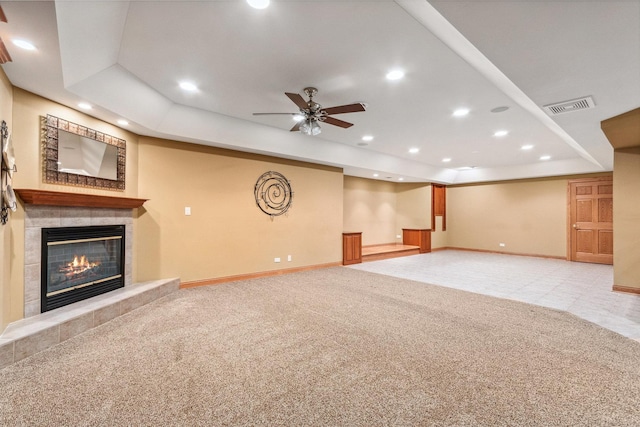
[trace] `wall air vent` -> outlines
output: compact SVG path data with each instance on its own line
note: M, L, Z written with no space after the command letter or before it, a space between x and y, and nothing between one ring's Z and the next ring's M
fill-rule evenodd
M543 106L543 109L550 115L555 115L581 110L593 108L595 107L595 103L591 96L590 96L580 98L547 105Z

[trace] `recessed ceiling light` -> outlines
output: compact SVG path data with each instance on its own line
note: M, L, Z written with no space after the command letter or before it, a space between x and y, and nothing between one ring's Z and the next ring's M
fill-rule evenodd
M30 42L22 39L13 39L12 41L14 45L23 49L26 50L32 51L36 49L34 45Z
M444 158L443 157L442 162L449 162L453 159L449 158Z
M116 122L120 125L125 126L129 125L129 122L127 120L121 119Z
M508 110L510 108L507 106L500 106L495 108L494 108L491 110L489 110L493 113L500 113Z
M463 117L469 114L470 110L467 108L459 108L453 112L453 116L458 117Z
M409 153L414 154L418 153L420 150L419 148L415 147L409 149Z
M270 0L247 0L247 3L252 7L258 9L264 9L268 7L270 3Z
M509 132L505 130L499 130L494 133L494 136L498 137L502 137L507 135Z
M400 181L403 181L404 179L405 178L401 177L397 179Z
M476 168L476 166L463 166L465 167L460 167L456 169L463 171L461 170L471 170Z
M375 138L374 137L370 135L366 135L362 137L362 140L365 141L371 141Z
M79 107L83 109L89 110L93 108L92 107L90 104L86 103L79 103L78 106Z
M540 157L540 160L544 161L552 159L551 158L551 156L549 155L544 155Z
M198 89L196 85L195 84L191 82L184 81L179 83L180 88L186 91L188 91L192 92L197 90Z
M531 150L534 146L535 145L524 145L520 148L523 150Z
M404 71L400 70L396 69L398 70L393 70L391 71L386 74L386 78L393 81L398 80L403 78L405 74Z
M374 177L378 177L380 175L378 173L374 173L373 175Z

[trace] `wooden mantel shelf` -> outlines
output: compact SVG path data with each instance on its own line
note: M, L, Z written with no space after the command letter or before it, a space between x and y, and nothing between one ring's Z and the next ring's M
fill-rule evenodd
M57 206L76 207L131 209L140 207L149 199L128 198L76 193L72 193L27 189L15 189L15 193L27 204Z

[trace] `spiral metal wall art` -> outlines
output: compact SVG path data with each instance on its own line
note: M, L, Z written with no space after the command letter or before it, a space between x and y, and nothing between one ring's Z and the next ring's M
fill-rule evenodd
M261 175L256 182L254 192L256 204L263 212L272 217L285 214L290 207L292 202L293 192L290 183L281 173L270 171Z

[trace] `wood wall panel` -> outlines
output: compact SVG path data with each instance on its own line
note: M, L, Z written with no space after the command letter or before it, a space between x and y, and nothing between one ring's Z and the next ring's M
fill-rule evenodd
M590 186L577 186L576 189L576 195L588 195L592 194L592 187Z
M613 194L613 186L612 184L610 185L599 185L598 188L598 194L603 195L609 195Z
M599 222L613 223L613 199L598 199L598 218Z
M603 254L608 254L613 255L613 232L608 230L600 230L598 234L598 253Z
M343 265L347 265L354 264L362 262L362 232L353 232L351 233L343 233Z
M403 244L406 245L419 246L420 250L418 251L421 253L427 253L431 252L431 229L403 229Z
M446 231L446 186L436 184L432 184L431 188L432 194L431 206L432 210L431 215L431 226L435 231L435 223L436 225L435 216L442 216L442 231Z
M593 232L590 230L577 230L576 235L576 251L580 253L587 253L589 254L593 253Z
M434 193L434 215L441 216L445 214L445 191L446 191L444 186L439 186L433 185Z
M576 222L592 222L593 218L592 213L593 211L592 200L578 200L576 204Z

